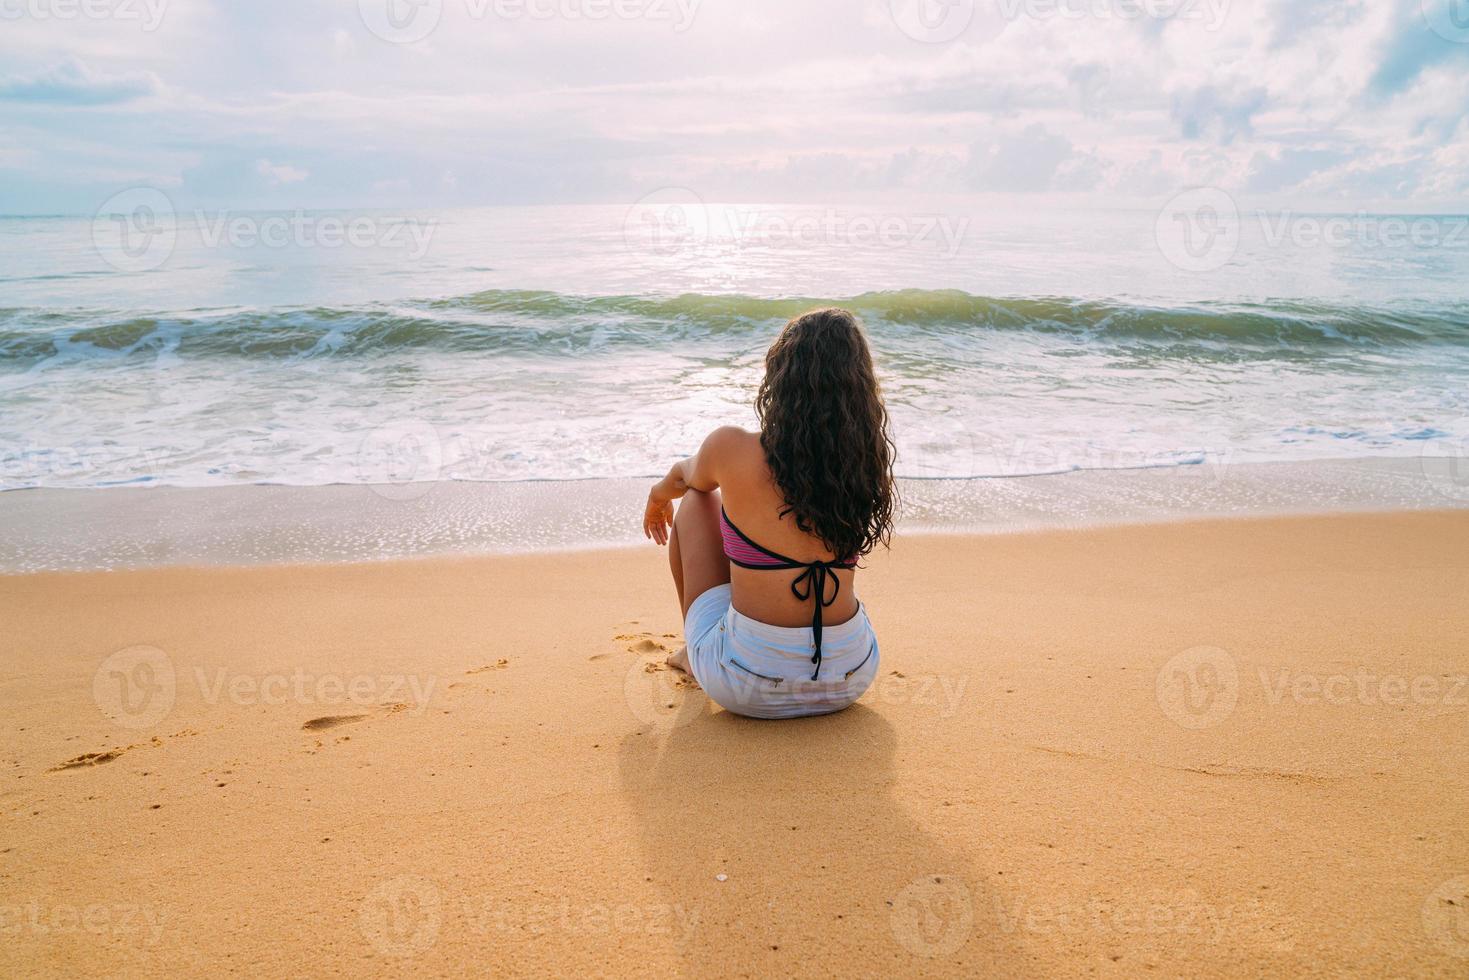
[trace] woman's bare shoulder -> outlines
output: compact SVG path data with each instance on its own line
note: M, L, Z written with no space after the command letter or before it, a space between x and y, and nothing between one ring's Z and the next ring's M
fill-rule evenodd
M759 444L759 433L739 428L739 426L721 426L713 431L704 442L705 447L719 454L734 457L755 453L764 457L765 452Z
M701 454L706 452L723 464L719 467L728 476L744 475L752 473L763 466L764 453L759 434L736 426L723 426L711 432L704 444Z

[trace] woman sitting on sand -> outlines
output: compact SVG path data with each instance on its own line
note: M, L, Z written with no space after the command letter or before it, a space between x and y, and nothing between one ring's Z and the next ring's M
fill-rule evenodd
M788 718L839 711L854 702L877 676L879 657L875 634L853 585L858 560L877 545L888 543L894 507L893 446L867 343L853 314L839 308L812 311L790 321L766 354L766 374L755 401L760 433L727 426L710 433L695 456L677 463L650 492L644 519L645 536L669 547L670 563L684 618L685 647L668 662L692 674L710 698L731 712L759 718ZM675 515L672 501L683 498Z

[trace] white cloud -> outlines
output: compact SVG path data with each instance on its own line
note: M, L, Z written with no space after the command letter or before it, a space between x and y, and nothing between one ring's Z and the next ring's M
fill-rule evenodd
M306 180L309 176L309 171L286 164L276 164L267 159L259 159L256 164L256 172L271 184L276 185L296 183Z
M628 200L664 183L693 187L707 199L841 198L888 193L1087 195L1106 204L1213 182L1244 196L1280 196L1300 207L1302 195L1367 207L1377 200L1463 208L1469 47L1432 34L1413 1L1395 4L1348 0L1233 0L1221 23L1094 17L996 17L992 0L977 0L974 23L949 43L924 45L895 28L885 0L761 0L699 5L688 31L651 19L495 21L449 1L437 30L421 44L393 45L367 32L354 0L272 5L199 0L173 6L153 34L126 23L17 21L0 38L0 128L24 133L28 152L0 159L0 209L59 208L6 198L7 176L85 211L109 173L151 174L177 183L181 198L248 207L289 191L293 202L346 207L384 192L428 205L575 200Z
M56 106L93 106L122 103L154 94L159 90L158 79L149 71L126 71L115 73L95 71L72 58L42 71L0 76L0 100L6 100Z

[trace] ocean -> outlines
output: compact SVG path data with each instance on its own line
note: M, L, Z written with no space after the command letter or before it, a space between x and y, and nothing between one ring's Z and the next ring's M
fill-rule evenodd
M195 212L126 199L97 216L0 218L0 488L58 488L562 480L657 476L717 424L755 424L750 404L767 346L788 317L819 304L845 305L866 323L891 412L901 476L914 479L1004 477L1063 472L1453 452L1469 438L1469 218L1239 213L1225 240L1180 241L1158 212L962 212L711 204L666 191L634 206L510 208L433 212Z

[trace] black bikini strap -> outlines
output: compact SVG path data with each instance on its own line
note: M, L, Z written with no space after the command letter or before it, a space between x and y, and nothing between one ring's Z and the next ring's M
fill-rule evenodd
M836 564L816 561L804 565L805 570L791 582L791 591L801 601L811 600L813 604L812 632L813 636L813 654L810 661L814 664L813 681L818 680L822 656L823 610L835 602L840 590L840 581L835 572ZM826 586L829 581L832 587L828 598Z

